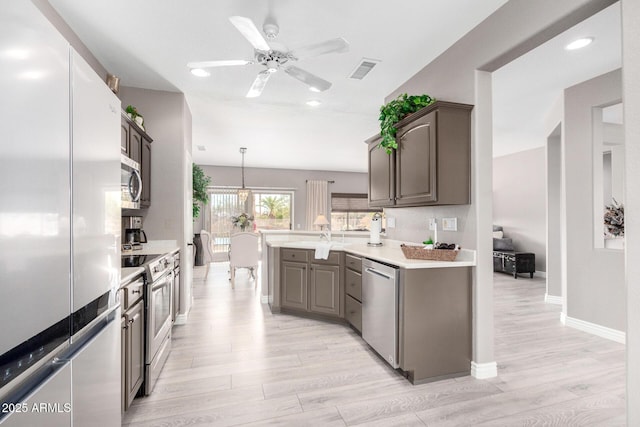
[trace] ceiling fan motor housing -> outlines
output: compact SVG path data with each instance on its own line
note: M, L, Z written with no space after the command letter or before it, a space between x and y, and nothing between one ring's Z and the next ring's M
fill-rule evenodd
M257 62L265 66L269 72L274 72L278 70L280 66L287 62L289 59L285 53L278 51L274 51L264 52L256 51L256 62Z

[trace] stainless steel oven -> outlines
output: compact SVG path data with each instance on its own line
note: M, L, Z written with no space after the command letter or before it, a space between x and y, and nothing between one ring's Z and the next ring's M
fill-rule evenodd
M139 163L129 158L125 155L121 153L121 192L122 208L131 209L136 209L140 208L140 199L142 192L142 180L140 172L140 167Z
M145 309L146 331L145 360L145 395L150 395L171 349L171 342L172 310L173 298L172 294L174 278L173 273L174 262L173 257L164 256L153 260L146 264L147 283L145 287Z

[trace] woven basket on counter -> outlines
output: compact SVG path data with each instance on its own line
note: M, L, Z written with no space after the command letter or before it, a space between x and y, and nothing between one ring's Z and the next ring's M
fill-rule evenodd
M421 246L413 246L402 244L401 249L405 257L408 259L433 260L438 261L453 261L457 258L458 250L436 249L425 249Z

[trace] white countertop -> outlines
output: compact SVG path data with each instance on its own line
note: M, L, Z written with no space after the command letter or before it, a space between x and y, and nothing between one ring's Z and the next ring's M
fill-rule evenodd
M124 267L126 268L121 268L121 278L120 282L121 286L131 281L131 280L144 273L144 268L142 267Z
M330 250L340 250L345 252L409 269L438 268L467 267L476 265L476 254L475 250L461 249L455 261L436 261L407 259L404 255L400 247L402 243L409 245L421 245L418 243L404 242L384 239L383 246L377 247L370 247L363 243L347 242L343 244L336 241ZM285 247L309 249L315 249L315 242L311 242L289 241L273 241L266 244L272 247Z
M142 250L122 251L122 256L133 255L152 255L156 254L163 255L177 252L179 249L175 240L158 240L154 241L150 241L147 243L142 244ZM120 281L121 285L127 283L140 274L144 273L144 267L125 267L120 269L121 273L121 279Z
M142 244L142 249L129 251L122 251L122 255L139 255L162 254L172 253L179 250L176 240L157 240L155 241L151 241Z

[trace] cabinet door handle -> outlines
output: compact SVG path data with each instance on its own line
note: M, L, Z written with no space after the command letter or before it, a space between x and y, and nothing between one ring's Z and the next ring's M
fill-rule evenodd
M130 319L128 322L128 324L133 324L135 320L134 319Z
M135 290L131 292L133 293L131 294L141 294L141 290Z

